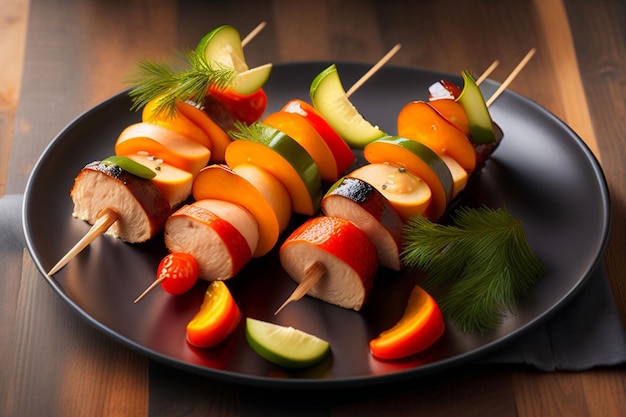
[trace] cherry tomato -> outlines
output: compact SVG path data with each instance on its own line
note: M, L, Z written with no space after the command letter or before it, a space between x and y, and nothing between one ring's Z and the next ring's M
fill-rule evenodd
M161 285L164 290L170 294L175 295L183 294L193 287L198 278L199 268L196 259L190 254L179 252L174 252L164 257L161 261L157 270L157 280L161 280Z

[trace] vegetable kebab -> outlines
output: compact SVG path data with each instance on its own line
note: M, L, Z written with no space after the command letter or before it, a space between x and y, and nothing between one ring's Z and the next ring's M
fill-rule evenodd
M77 176L71 194L74 205L74 216L93 225L88 233L49 270L48 275L53 275L101 234L106 233L130 243L140 243L154 237L163 227L171 212L189 197L194 176L211 160L223 160L224 151L231 139L226 133L238 119L248 123L258 119L264 113L267 98L262 88L271 71L270 63L249 70L245 62L242 46L265 26L262 22L243 42L234 28L224 25L213 30L202 39L196 50L188 53L187 58L193 69L181 74L167 66L143 62L140 67L143 82L130 93L136 106L143 107L142 121L129 126L121 132L115 145L115 156L90 163Z

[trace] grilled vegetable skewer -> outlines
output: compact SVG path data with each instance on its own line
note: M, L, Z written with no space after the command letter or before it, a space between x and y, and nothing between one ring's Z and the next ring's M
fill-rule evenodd
M94 225L87 233L48 273L49 277L57 272L101 234L108 233L130 243L142 242L154 236L163 226L172 210L184 201L191 193L191 181L198 171L208 163L211 156L211 141L204 131L208 125L211 132L227 136L204 112L184 102L175 103L177 109L183 109L183 115L178 115L181 121L167 120L159 127L159 117L164 115L163 111L157 111L156 104L160 97L148 101L143 115L146 120L128 127L119 135L116 145L116 155L101 162L97 161L85 167L77 176L71 193L74 204L74 216ZM242 42L242 47L266 26L262 21ZM220 48L213 52L224 59L228 46L220 39ZM207 40L201 41L202 57L209 53L205 50L211 45L209 33ZM213 31L236 32L233 28L223 26ZM239 54L239 64L244 66L243 53ZM266 101L261 100L262 109L257 105L257 111L264 109ZM262 83L266 80L261 77L254 80ZM267 74L271 65L267 64L264 70ZM227 97L229 92L220 92L222 97ZM144 163L154 166L154 170L146 167ZM156 177L154 184L150 180ZM221 142L215 146L223 146ZM166 211L164 201L168 207Z

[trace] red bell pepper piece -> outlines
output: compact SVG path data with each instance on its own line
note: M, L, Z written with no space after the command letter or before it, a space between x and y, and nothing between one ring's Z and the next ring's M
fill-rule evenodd
M314 107L305 101L298 99L294 99L285 104L281 111L300 114L310 123L324 140L334 155L337 167L337 172L341 175L345 173L355 160L356 158L349 146Z
M247 124L251 124L259 120L266 108L268 99L266 93L262 88L253 93L246 95L240 94L229 88L225 89L210 88L208 94L212 96L222 103L235 121L240 121Z

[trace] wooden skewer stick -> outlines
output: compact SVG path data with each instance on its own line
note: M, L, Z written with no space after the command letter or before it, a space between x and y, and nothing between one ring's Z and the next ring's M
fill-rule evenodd
M298 300L304 296L326 273L326 268L320 262L316 262L307 269L306 274L303 280L299 283L297 287L292 293L286 301L277 309L274 315L276 315L285 307L290 303Z
M492 64L478 77L480 78L476 79L476 84L479 85L492 73L499 64L499 63L498 59L492 62Z
M156 280L139 295L134 301L134 303L138 303L142 299L151 291L167 278L167 274L163 274Z
M244 47L262 30L263 30L266 25L266 21L264 21L260 23L241 41L242 47Z
M97 215L97 219L87 233L83 237L82 239L78 241L72 249L71 248L48 273L47 275L50 276L56 273L72 259L77 255L94 240L108 229L119 217L117 212L110 208L103 208Z
M525 56L500 86L494 93L486 102L488 108L499 96L508 86L521 71L531 58L532 58L536 51L536 48L532 48Z
M401 44L398 43L384 56L368 71L358 80L354 83L350 89L346 92L346 96L349 97L359 88L377 71L393 57L401 47Z

